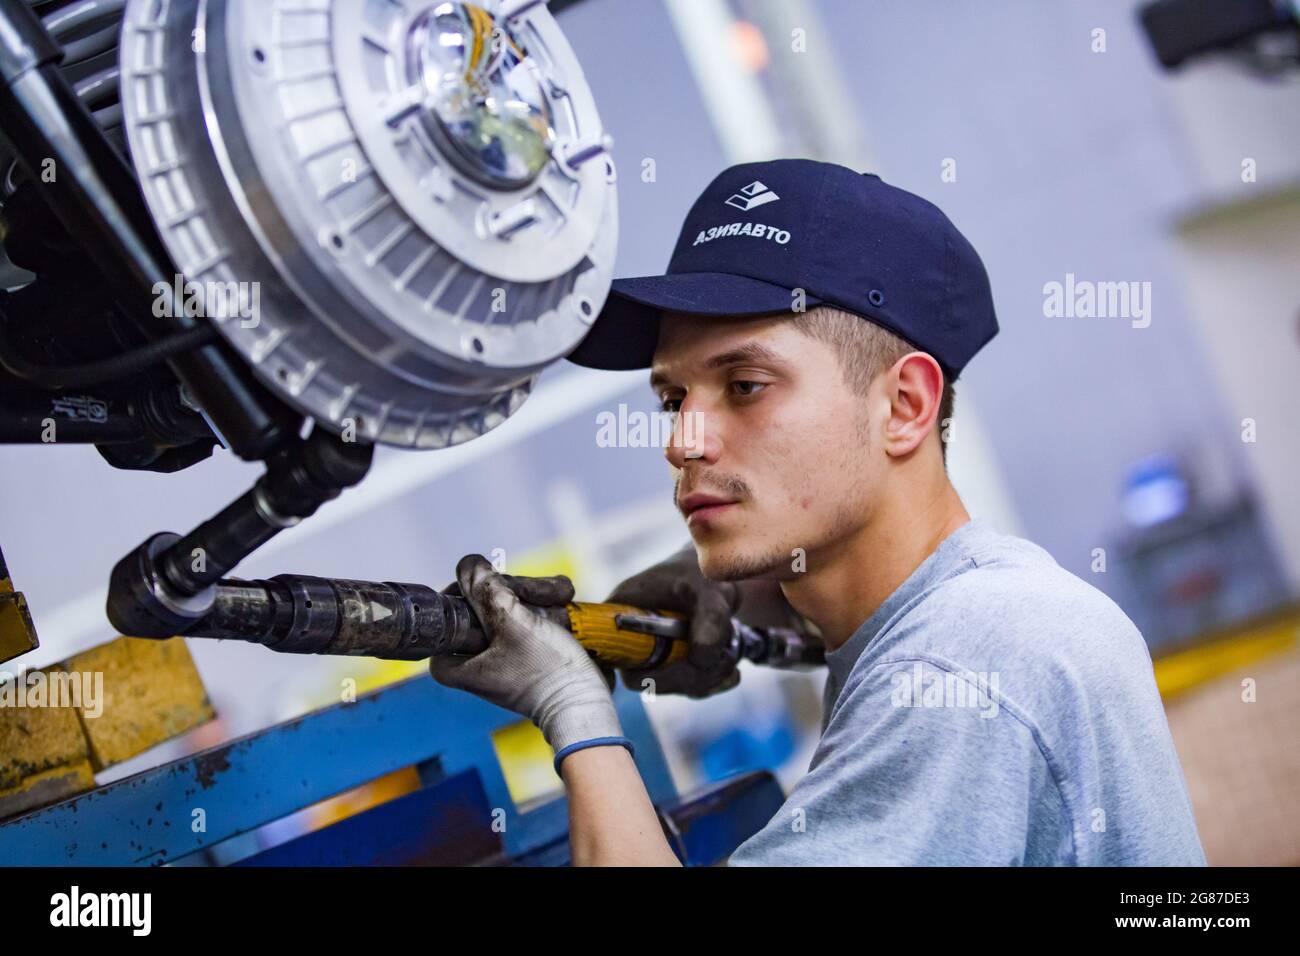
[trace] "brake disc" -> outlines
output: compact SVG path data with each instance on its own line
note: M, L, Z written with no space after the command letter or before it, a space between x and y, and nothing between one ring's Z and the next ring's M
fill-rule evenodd
M609 292L617 234L616 177L605 134L580 66L550 12L537 0L483 0L483 5L442 0L129 0L120 42L124 126L144 194L191 303L197 302L265 383L297 408L333 429L401 447L444 447L480 436L518 410L542 370L572 350L585 335Z

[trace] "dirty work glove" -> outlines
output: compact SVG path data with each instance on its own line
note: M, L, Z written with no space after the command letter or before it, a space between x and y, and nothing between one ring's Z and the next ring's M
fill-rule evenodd
M741 676L728 646L731 638L731 619L741 600L741 590L734 582L713 582L703 576L693 544L689 545L668 558L620 583L609 596L606 602L629 604L643 608L684 613L690 620L689 654L685 659L653 670L624 670L624 685L637 692L651 685L655 693L680 694L699 699L735 687Z
M604 674L572 634L564 627L526 606L523 602L544 607L562 606L574 599L574 587L567 577L532 578L501 575L481 554L463 556L456 569L458 589L472 607L490 641L489 648L472 657L433 657L430 662L431 675L441 684L468 691L534 721L556 754L556 769L566 755L589 746L617 744L633 748L623 735Z

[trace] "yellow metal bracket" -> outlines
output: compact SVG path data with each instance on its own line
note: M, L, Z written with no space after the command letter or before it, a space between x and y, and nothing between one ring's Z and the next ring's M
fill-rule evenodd
M94 788L96 773L120 763L211 720L216 716L183 638L158 641L123 637L76 655L51 667L18 675L7 674L0 684L0 820Z
M37 635L24 595L14 590L2 551L0 551L0 665L39 647Z

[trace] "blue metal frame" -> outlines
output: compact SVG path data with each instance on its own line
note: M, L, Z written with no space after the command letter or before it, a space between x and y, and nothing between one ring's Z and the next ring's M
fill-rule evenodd
M258 867L457 865L477 865L501 863L507 860L501 835L494 829L492 809L476 771L468 771L391 800L238 861L236 867Z
M562 797L521 814L512 801L491 740L493 731L519 720L518 716L421 676L361 697L353 703L342 703L86 793L0 825L0 865L159 865L177 861L388 773L410 766L437 767L443 780L473 769L477 774L490 807L505 810L504 848L509 857L520 857L550 845L567 831L567 804ZM636 746L636 761L653 803L666 803L677 796L669 769L639 696L620 687L614 698L625 733ZM194 831L201 815L204 829Z

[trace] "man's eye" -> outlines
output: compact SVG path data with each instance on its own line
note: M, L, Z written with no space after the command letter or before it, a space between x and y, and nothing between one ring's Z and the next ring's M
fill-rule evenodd
M681 399L665 397L661 403L661 407L662 411L674 414L680 412Z
M732 387L738 389L738 394L743 397L748 397L757 394L758 390L766 387L767 383L743 380L739 380L731 383Z

